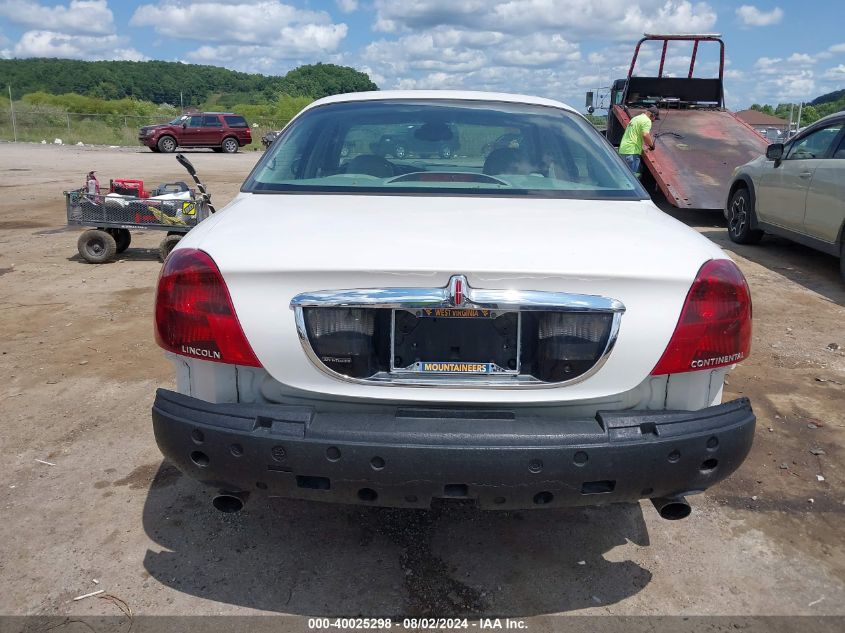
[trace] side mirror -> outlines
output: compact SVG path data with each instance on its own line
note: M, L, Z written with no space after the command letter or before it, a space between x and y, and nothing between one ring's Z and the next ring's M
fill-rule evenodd
M585 106L589 111L592 107L593 109L594 101L594 94L592 91L588 91L586 93Z
M185 129L187 128L187 122L183 122L182 124L182 128Z
M779 164L783 157L784 151L784 145L781 143L773 143L768 146L766 152L766 156L767 160L775 161L776 165L775 166Z

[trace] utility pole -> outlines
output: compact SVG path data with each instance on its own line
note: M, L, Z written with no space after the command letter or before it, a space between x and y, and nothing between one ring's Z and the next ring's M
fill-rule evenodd
M802 101L799 105L797 120L796 131L800 130L801 124L801 119L802 113L803 103Z
M10 106L13 132L14 141L16 144L17 140L16 125L16 121L12 96L11 86L8 85L9 96L10 100Z
M181 90L180 92L180 113L184 113L183 97L183 93Z

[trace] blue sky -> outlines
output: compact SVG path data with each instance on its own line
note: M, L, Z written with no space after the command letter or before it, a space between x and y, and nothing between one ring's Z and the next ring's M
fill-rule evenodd
M302 63L330 62L352 66L368 72L381 88L458 88L520 92L560 99L581 107L584 91L608 85L610 78L624 76L634 45L643 32L719 32L727 44L726 89L728 106L738 110L754 103L799 102L845 86L845 7L840 0L726 2L719 0L321 0L0 0L0 57L67 57L83 59L157 59L212 64L244 71L279 75ZM689 49L670 50L667 68L674 73L686 73ZM703 76L717 67L716 48L701 51L697 68ZM657 64L658 51L649 49L642 57L644 75Z

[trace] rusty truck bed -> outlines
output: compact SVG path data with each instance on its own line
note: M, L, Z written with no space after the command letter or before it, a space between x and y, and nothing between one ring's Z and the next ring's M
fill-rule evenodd
M643 162L655 178L659 187L671 204L683 208L722 209L725 202L733 171L738 166L765 153L767 141L752 128L740 120L729 110L715 109L660 109L660 119L653 123L651 134L655 138L656 148L654 152L644 151ZM614 105L612 112L624 126L630 118L622 108ZM643 110L630 108L632 117Z

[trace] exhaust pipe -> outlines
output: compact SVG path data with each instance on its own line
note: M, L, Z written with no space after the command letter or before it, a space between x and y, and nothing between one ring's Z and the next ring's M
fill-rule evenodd
M691 507L683 495L675 495L675 496L661 497L650 499L659 514L663 519L670 520L678 520L686 518L691 514Z
M230 492L222 491L212 499L212 504L215 509L223 513L229 514L241 511L248 496L248 493Z

